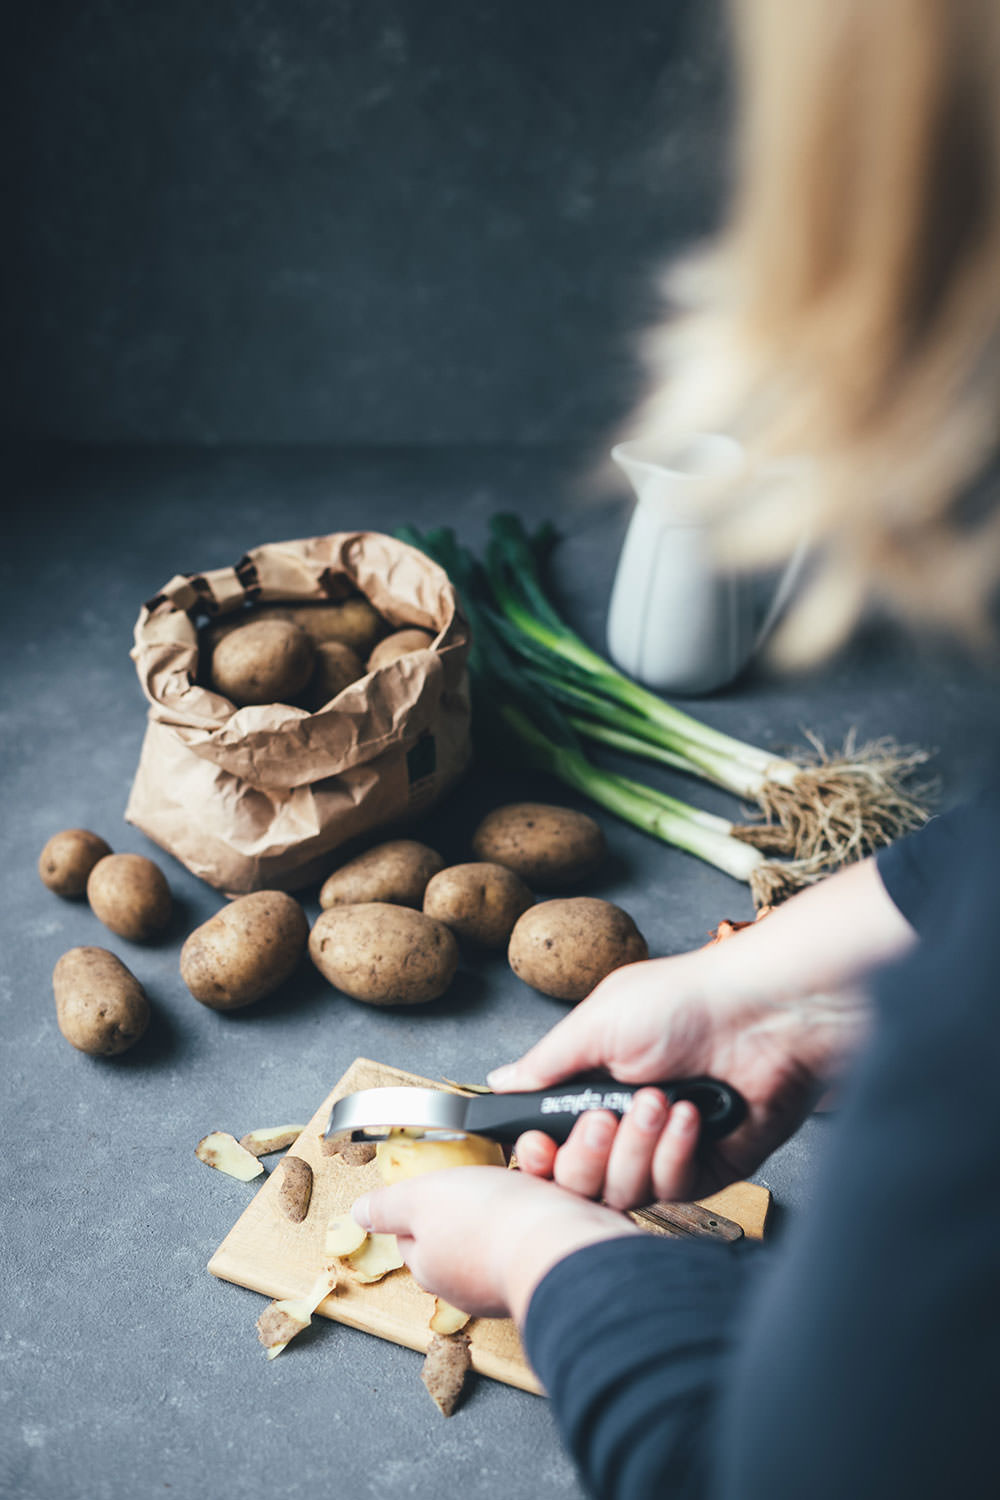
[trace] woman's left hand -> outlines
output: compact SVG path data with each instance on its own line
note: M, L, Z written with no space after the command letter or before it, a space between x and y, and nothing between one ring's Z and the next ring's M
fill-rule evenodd
M588 1244L641 1231L624 1215L582 1198L550 1182L497 1166L464 1166L429 1174L370 1192L353 1205L353 1217L367 1230L395 1234L405 1259L419 1285L472 1315L495 1317L510 1315L522 1322L534 1290L548 1270L567 1255Z

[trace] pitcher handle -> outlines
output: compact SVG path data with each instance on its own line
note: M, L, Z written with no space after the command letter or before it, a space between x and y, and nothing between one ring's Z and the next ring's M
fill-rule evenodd
M777 586L774 595L756 635L753 648L754 655L761 648L790 599L799 580L809 548L807 538L802 538L791 555Z

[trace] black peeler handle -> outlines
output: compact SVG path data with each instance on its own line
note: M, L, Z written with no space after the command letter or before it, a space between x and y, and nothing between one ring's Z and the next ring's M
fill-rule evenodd
M608 1110L622 1117L631 1106L634 1095L644 1084L622 1084L605 1075L569 1079L542 1091L527 1093L503 1093L479 1095L469 1099L464 1128L503 1143L514 1143L524 1131L539 1129L561 1145L582 1113L592 1109ZM701 1116L701 1140L716 1140L732 1131L745 1117L747 1107L741 1095L725 1083L710 1077L696 1077L656 1084L671 1104L684 1099L696 1104Z

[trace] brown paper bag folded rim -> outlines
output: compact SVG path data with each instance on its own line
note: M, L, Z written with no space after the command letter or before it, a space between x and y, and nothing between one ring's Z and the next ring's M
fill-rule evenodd
M280 790L307 786L374 759L390 747L413 737L422 701L463 692L469 633L454 590L443 569L415 548L382 533L354 531L257 546L232 566L173 578L139 612L131 655L149 707L150 720L168 727L192 751L253 786ZM361 593L396 629L415 624L435 633L431 649L406 655L351 684L318 714L283 703L240 708L198 683L199 645L197 618L224 616L252 602L341 602L348 592Z

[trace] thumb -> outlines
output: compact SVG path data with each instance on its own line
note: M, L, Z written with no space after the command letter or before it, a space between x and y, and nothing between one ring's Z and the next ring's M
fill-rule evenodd
M604 1066L606 1062L599 1028L586 999L518 1060L492 1070L487 1076L487 1082L495 1092L525 1091L544 1088L559 1080L587 1070Z
M357 1199L351 1207L351 1214L357 1224L369 1232L405 1235L409 1232L411 1213L410 1195L406 1192L407 1184L399 1184L374 1190Z

